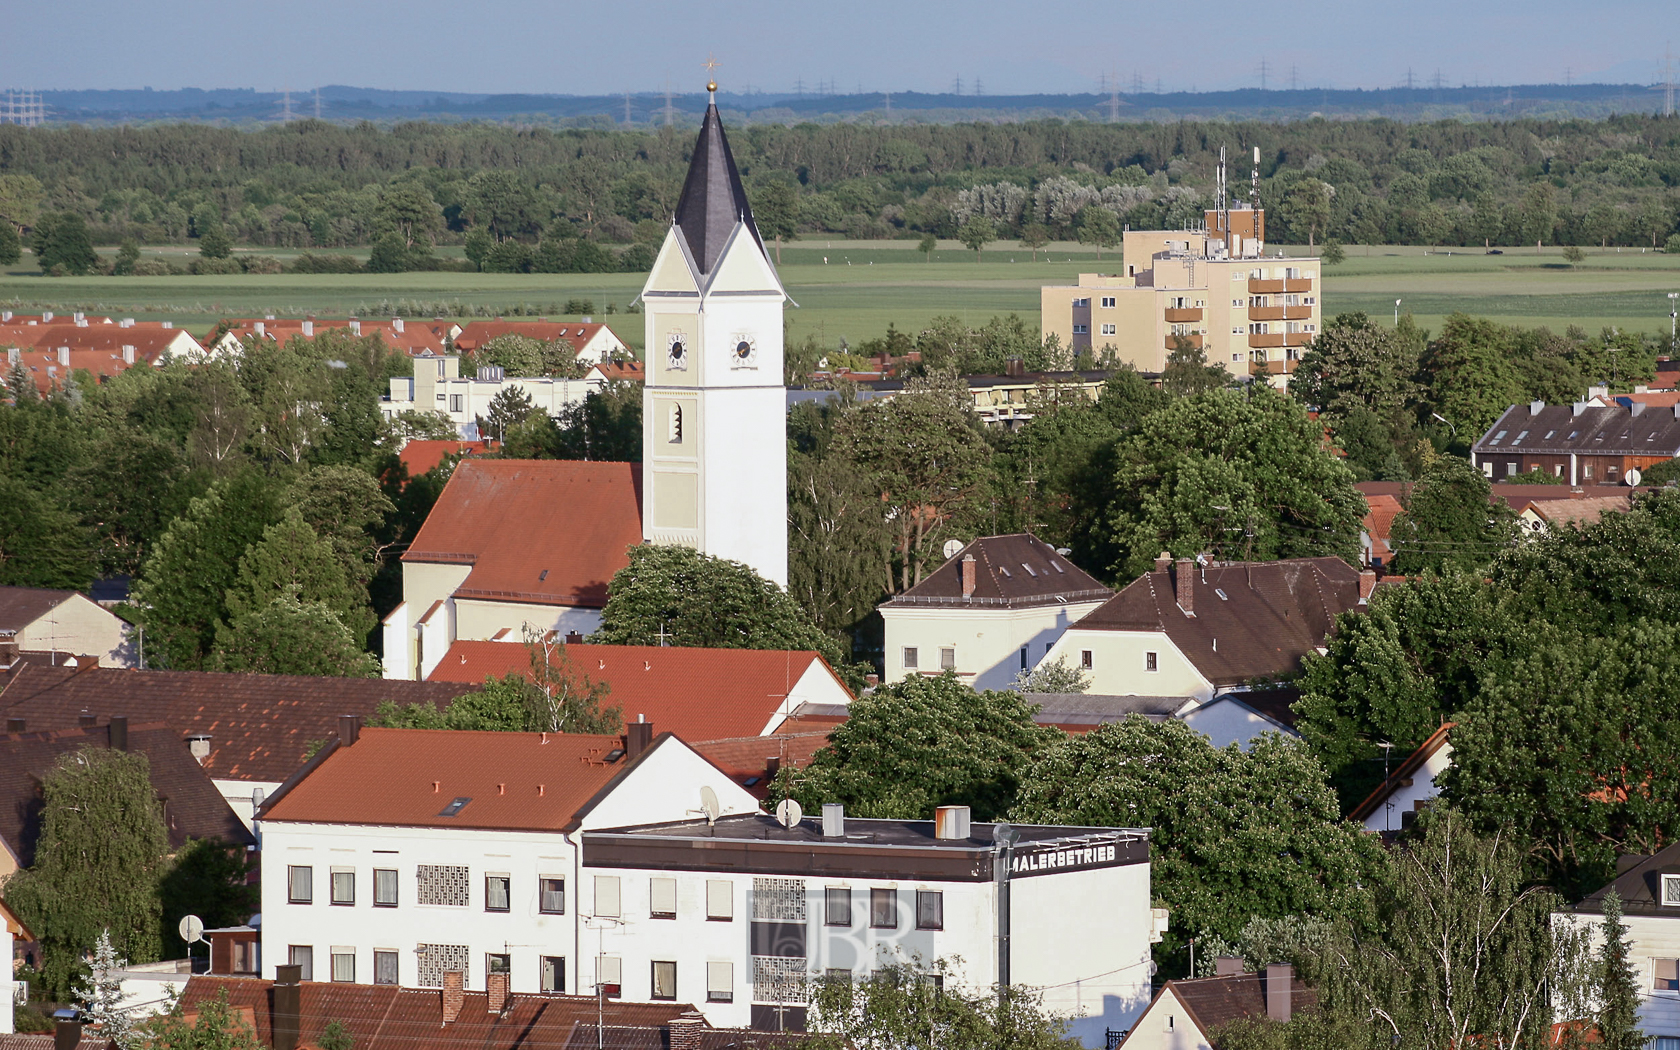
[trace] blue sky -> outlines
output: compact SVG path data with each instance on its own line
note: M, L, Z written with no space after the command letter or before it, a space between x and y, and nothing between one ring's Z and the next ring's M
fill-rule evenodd
M1674 0L1405 0L1401 2L1270 0L1255 3L1116 0L920 2L916 0L703 0L679 3L640 0L150 0L8 0L5 85L49 89L223 87L305 90L328 83L391 89L589 94L700 87L707 52L716 53L719 80L732 89L786 90L832 80L837 91L947 91L958 76L968 92L978 77L988 94L1094 90L1105 72L1174 90L1256 86L1264 59L1272 86L1320 87L1390 87L1403 83L1409 66L1418 82L1501 84L1593 80L1648 83L1656 74L1674 18ZM1209 53L1198 45L1218 36L1241 44Z

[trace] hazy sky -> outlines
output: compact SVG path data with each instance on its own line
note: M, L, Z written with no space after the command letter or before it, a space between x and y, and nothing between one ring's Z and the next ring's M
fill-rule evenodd
M589 94L701 87L708 50L717 56L719 80L728 88L782 91L832 80L837 91L947 91L958 76L970 93L978 77L989 95L1094 90L1104 72L1173 90L1255 86L1264 59L1270 86L1288 86L1292 66L1300 86L1389 87L1404 83L1409 66L1420 84L1439 73L1446 84L1561 82L1569 70L1574 80L1648 81L1656 75L1676 13L1673 0L1387 0L1267 0L1255 3L1112 0L921 2L914 0L700 0L680 3L645 0L40 0L7 0L5 86L49 89L223 87L306 90L329 83L392 89Z

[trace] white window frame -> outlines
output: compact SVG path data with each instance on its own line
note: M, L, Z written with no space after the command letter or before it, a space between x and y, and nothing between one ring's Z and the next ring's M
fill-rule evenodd
M707 973L707 990L706 1001L710 1003L729 1003L734 1001L733 984L733 964L729 961L708 961L706 965Z
M336 983L355 983L356 973L356 951L354 947L344 946L332 946L330 950L329 957L330 981ZM345 968L341 977L341 965Z
M1680 906L1680 873L1662 873L1661 877L1662 901L1663 906Z

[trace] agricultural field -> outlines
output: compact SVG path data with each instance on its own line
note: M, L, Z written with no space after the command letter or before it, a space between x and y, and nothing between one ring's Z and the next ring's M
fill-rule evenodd
M45 278L31 271L26 261L0 273L0 306L22 312L78 310L175 321L198 333L225 316L376 316L401 311L413 316L488 314L560 317L568 300L588 300L596 320L610 320L623 338L639 347L643 336L639 317L624 316L643 281L641 274L494 274L435 272L392 274ZM1519 325L1660 332L1669 328L1670 291L1680 291L1680 257L1629 249L1587 249L1582 263L1571 267L1557 249L1509 248L1494 256L1476 250L1430 253L1420 247L1352 247L1340 266L1326 268L1324 315L1354 310L1392 318L1396 297L1424 328L1438 329L1446 314L1461 311ZM910 242L810 238L783 246L781 272L797 307L787 312L789 338L815 334L823 345L852 344L881 335L889 324L914 333L938 315L953 315L974 326L1011 311L1036 324L1041 284L1072 282L1080 271L1116 271L1122 263L1116 250L1098 256L1087 246L1058 242L1034 256L1011 242L997 242L977 258L955 242L944 242L927 258ZM194 253L182 248L148 250L147 254L184 264ZM1284 248L1286 255L1305 255L1304 248Z

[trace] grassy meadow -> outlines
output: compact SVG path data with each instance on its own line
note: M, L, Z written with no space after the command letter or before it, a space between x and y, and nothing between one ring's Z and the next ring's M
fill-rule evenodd
M621 337L640 347L641 321L624 313L642 285L642 274L506 274L447 273L46 278L26 269L27 261L0 272L0 305L21 312L78 310L175 321L200 334L225 316L380 315L405 299L426 314L476 308L557 317L567 299L592 300L595 320L612 320ZM1506 248L1500 256L1472 250L1433 253L1411 247L1350 247L1344 264L1326 268L1324 315L1354 310L1392 318L1395 298L1427 329L1437 330L1446 314L1460 310L1507 323L1563 329L1574 323L1593 333L1606 326L1657 333L1669 329L1669 291L1680 291L1680 257L1631 249L1588 250L1580 266L1568 266L1558 249ZM824 345L854 344L882 334L890 323L914 333L937 315L951 314L977 326L996 314L1017 313L1036 324L1041 284L1072 283L1080 271L1118 271L1118 251L1102 253L1077 244L1053 244L1037 256L1009 242L997 242L977 258L955 242L942 242L929 259L910 241L853 241L810 238L783 246L781 272L797 307L786 314L792 339L815 333ZM182 264L193 255L188 247L147 251ZM1302 248L1285 248L1286 255L1305 254Z

